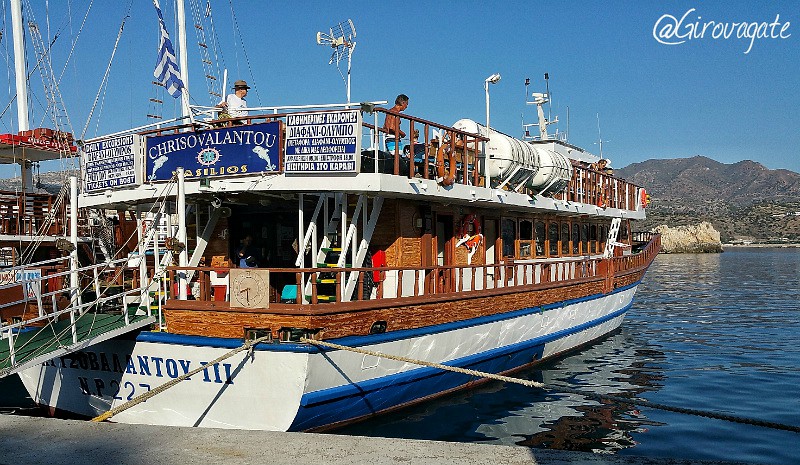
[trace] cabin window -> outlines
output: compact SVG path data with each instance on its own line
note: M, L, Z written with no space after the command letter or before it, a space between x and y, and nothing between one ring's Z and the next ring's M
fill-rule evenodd
M621 240L626 240L628 239L629 231L629 222L627 221L623 221L620 226L620 229L619 236Z
M528 258L532 256L533 223L531 220L519 220L519 252L518 256L522 258Z
M597 253L597 225L592 223L589 227L589 249L590 253Z
M503 218L501 224L502 250L503 257L515 257L515 243L517 235L516 232L516 220L511 218Z
M541 256L545 255L546 228L544 221L536 221L535 226L536 255L537 256Z
M572 223L572 253L577 256L580 252L580 223Z
M569 223L561 223L561 247L562 255L570 255L570 227Z
M581 232L582 254L588 254L589 252L588 244L589 238L589 225L585 223L581 225Z
M550 222L548 229L549 251L549 256L558 256L559 248L558 242L559 240L559 224L556 222Z

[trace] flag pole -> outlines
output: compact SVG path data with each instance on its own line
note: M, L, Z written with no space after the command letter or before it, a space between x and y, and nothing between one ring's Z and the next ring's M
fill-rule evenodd
M188 116L192 124L194 124L194 118L190 109L188 87L189 87L188 54L186 31L186 24L184 0L176 0L176 8L178 35L178 56L180 69L183 70L182 77L183 86L182 91L182 108L184 117Z

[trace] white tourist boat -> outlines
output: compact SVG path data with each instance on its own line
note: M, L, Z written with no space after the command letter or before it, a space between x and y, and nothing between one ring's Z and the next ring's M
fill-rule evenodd
M50 352L36 352L22 365L14 337L23 327L5 327L11 356L32 399L52 410L94 417L200 369L183 381L113 415L113 422L294 431L320 430L388 411L474 385L482 378L415 364L410 359L493 373L509 373L588 344L619 328L647 269L659 250L659 235L632 232L632 223L645 217L645 189L591 167L599 158L548 133L542 109L548 96L534 93L539 111L539 137L520 140L465 118L450 126L378 107L385 101L276 108L262 114L120 133L84 142L81 151L81 179L73 182L74 221L80 208L104 211L114 225L117 251L107 254L105 262L81 267L73 250L70 256L69 306L54 305L46 325L69 323L72 339ZM115 318L121 325L98 336L96 327ZM407 141L386 140L399 129L411 136ZM101 299L99 305L84 295L88 287ZM261 341L239 353L249 340Z
M387 111L366 105L362 108L311 110L247 118L244 124L209 129L187 126L93 142L84 146L84 171L104 174L83 180L79 206L118 211L120 223L136 221L140 252L114 273L116 283L130 289L147 282L130 311L157 309L161 317L152 330L120 336L22 371L22 380L36 402L56 409L93 417L213 360L250 339L267 336L269 340L206 369L170 389L112 417L117 422L277 430L312 430L358 419L469 386L475 377L304 342L302 338L494 373L508 373L591 342L619 327L647 268L658 250L658 236L631 233L630 221L643 217L642 188L584 166L594 157L559 140L519 141L500 133L472 122L468 132L397 113L401 123L419 128L422 159L410 164L398 146L394 153L383 150L383 136L374 120ZM239 268L236 258L242 242L252 241L248 252L258 260L255 268ZM101 177L129 180L113 187L93 188ZM169 223L166 241L158 241L157 224ZM446 187L446 174L454 166L454 183ZM124 270L135 264L135 279L127 279ZM269 160L260 159L258 147L268 150ZM102 150L114 156L92 157ZM165 153L170 159L154 165ZM180 266L169 266L174 255Z

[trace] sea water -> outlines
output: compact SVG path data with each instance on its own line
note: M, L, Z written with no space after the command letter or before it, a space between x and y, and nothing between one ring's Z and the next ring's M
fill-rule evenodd
M721 254L689 255L659 255L640 286L633 305L619 331L599 343L554 362L519 373L517 377L604 394L645 399L657 403L800 426L800 249L764 249L732 248ZM800 434L605 401L598 402L576 395L559 393L556 387L546 391L493 382L479 388L333 431L333 433L497 444L656 457L727 460L771 464L800 464Z

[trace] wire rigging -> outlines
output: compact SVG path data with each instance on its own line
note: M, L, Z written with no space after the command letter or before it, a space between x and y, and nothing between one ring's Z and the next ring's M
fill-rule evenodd
M98 92L88 115L86 123L80 135L79 139L84 139L95 110L102 94L104 97L108 82L108 78L113 62L124 28L126 22L130 16L130 11L133 0L129 0L128 6L119 28L118 34L114 44L113 50L99 87Z
M233 6L232 0L229 0L232 21L235 33L234 35L239 37L239 45L241 46L247 67L249 77L253 82L252 86L257 98L259 107L261 104L261 98L253 74L251 65L245 46L244 41ZM237 59L237 73L238 71L238 57Z

